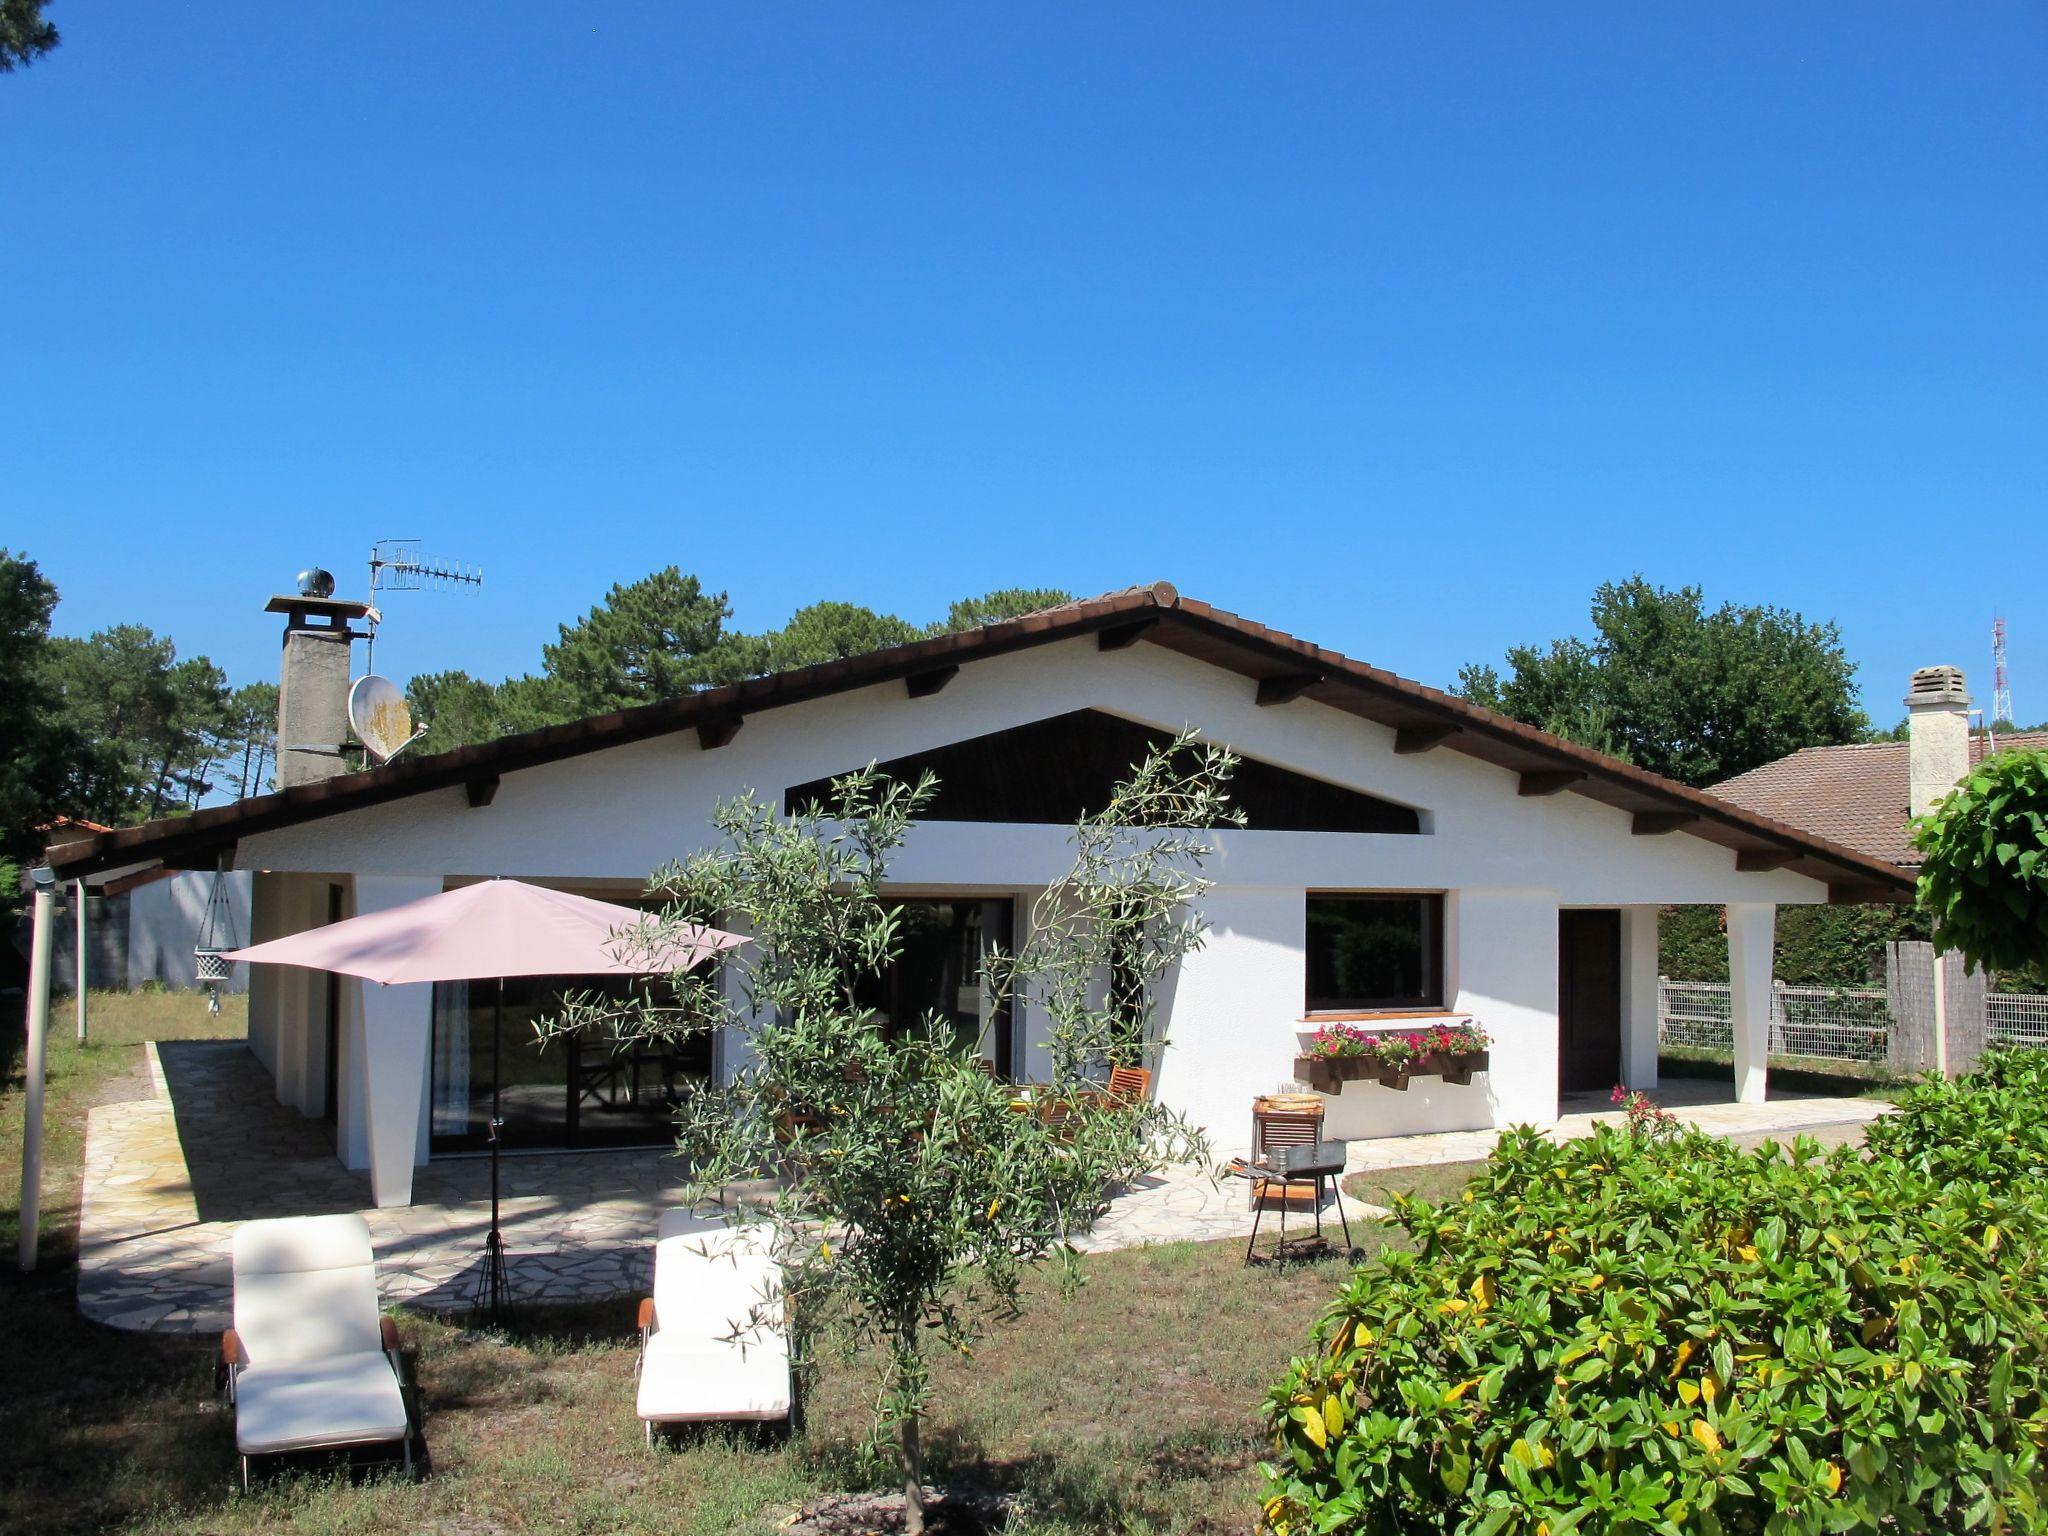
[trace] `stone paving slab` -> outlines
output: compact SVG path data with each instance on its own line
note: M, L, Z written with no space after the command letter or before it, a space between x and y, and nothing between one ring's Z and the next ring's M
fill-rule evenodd
M440 1159L416 1171L413 1206L383 1210L369 1208L368 1176L343 1169L327 1144L328 1127L276 1104L268 1076L241 1042L179 1042L149 1047L150 1096L92 1108L87 1123L78 1288L83 1314L116 1327L160 1332L211 1332L228 1326L231 1304L230 1243L242 1219L360 1210L370 1225L385 1302L456 1312L473 1307L489 1215L487 1159ZM515 1301L606 1299L645 1293L650 1283L653 1235L659 1212L681 1203L680 1167L665 1149L510 1155L502 1159L501 1223ZM1079 1247L1095 1252L1162 1242L1243 1239L1253 1226L1247 1184L1176 1165L1124 1192ZM1699 1102L1676 1111L1709 1131L1743 1138L1820 1127L1851 1133L1889 1106L1866 1100L1791 1098L1758 1107ZM1350 1172L1484 1159L1498 1135L1489 1130L1352 1142L1347 1163ZM1565 1115L1551 1135L1583 1135L1619 1113L1589 1108ZM1353 1230L1384 1212L1341 1196ZM1309 1226L1308 1213L1289 1213L1290 1235ZM1338 1225L1333 1206L1322 1213L1326 1228Z

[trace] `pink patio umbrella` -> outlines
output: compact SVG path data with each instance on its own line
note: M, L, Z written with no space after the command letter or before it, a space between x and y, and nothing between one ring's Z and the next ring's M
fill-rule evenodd
M686 970L747 941L743 937L699 925L663 930L648 913L514 880L496 879L447 891L398 906L229 952L229 959L296 966L351 975L383 985L497 979L497 1017L502 1025L504 981L507 976L660 975ZM481 1289L495 1318L505 1289L499 1224L499 1073L493 1066L492 1155L492 1210Z
M687 927L662 935L651 916L633 909L509 879L496 879L450 890L395 907L228 952L229 959L297 966L347 974L385 985L543 975L666 974L691 968L714 955L747 942L742 937L705 927Z

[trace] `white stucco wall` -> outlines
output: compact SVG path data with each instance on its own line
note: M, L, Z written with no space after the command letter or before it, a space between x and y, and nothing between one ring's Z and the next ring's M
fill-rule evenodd
M1826 900L1825 886L1788 871L1738 873L1731 851L1682 833L1637 838L1628 815L1572 793L1522 798L1516 775L1446 749L1397 756L1392 731L1308 700L1259 709L1251 682L1145 643L1103 654L1086 638L969 664L939 695L911 700L899 681L750 716L729 746L705 752L691 731L504 775L492 805L472 810L458 787L243 838L237 859L246 868L437 878L503 875L562 881L640 880L655 865L708 844L714 803L746 786L773 800L790 784L1086 707L1174 730L1190 723L1251 757L1417 807L1426 831L1416 836L1230 831L1218 833L1208 943L1173 984L1159 1093L1231 1147L1244 1143L1251 1095L1285 1086L1304 1033L1302 943L1309 890L1425 890L1446 892L1446 1001L1478 1018L1496 1037L1492 1071L1465 1088L1419 1079L1406 1093L1355 1088L1331 1100L1331 1132L1349 1136L1547 1120L1556 1114L1557 909L1562 905L1648 909L1659 903L1806 903ZM1017 896L1021 911L1072 859L1065 828L931 822L917 829L891 870L904 891ZM1043 1022L1024 1016L1017 1027L1027 1068L1042 1057ZM1640 958L1640 921L1625 918L1625 957ZM1639 1039L1630 1049L1631 1075L1642 1072ZM1639 998L1624 1008L1639 1027ZM344 1129L352 1153L368 1150Z

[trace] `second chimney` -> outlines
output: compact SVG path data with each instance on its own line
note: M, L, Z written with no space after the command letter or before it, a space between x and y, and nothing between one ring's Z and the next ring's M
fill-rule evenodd
M1969 701L1963 672L1953 665L1939 665L1914 671L1905 701L1908 710L1909 812L1914 818L1927 814L1968 773L1970 752Z

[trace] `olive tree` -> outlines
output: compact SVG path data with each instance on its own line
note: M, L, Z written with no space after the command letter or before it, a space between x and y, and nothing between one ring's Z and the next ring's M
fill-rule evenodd
M783 816L750 794L719 806L720 847L658 871L649 883L664 905L645 942L658 947L674 926L710 922L748 934L752 944L729 959L729 978L688 972L668 979L663 1001L619 1014L572 1004L545 1032L599 1020L626 1039L730 1029L744 1062L727 1083L700 1090L679 1111L679 1148L691 1169L685 1199L713 1203L729 1185L773 1175L771 1197L735 1204L735 1220L767 1224L781 1259L800 1363L808 1368L827 1345L877 1365L870 1449L879 1452L895 1431L909 1531L923 1530L924 1496L919 1427L931 1400L933 1351L970 1355L992 1321L1016 1314L1023 1275L1050 1262L1072 1283L1076 1238L1102 1215L1115 1188L1200 1147L1190 1127L1155 1104L1101 1091L1106 1066L1127 1059L1133 1032L1156 1050L1157 982L1203 938L1192 904L1205 888L1206 830L1227 819L1228 754L1182 737L1136 766L1105 807L1075 828L1073 869L1037 902L1029 941L988 961L988 983L1006 1003L1026 1002L1045 1022L1046 1046L1029 1089L1001 1082L985 1065L986 1039L965 1037L942 1018L891 1021L859 1005L857 984L884 971L898 955L902 913L885 891L888 868L936 787L931 777L906 785L870 769L834 781L830 802Z
M2018 971L2048 959L2048 752L2008 751L1985 757L1933 810L1912 825L1912 839L1923 858L1916 895L1930 923L1937 952L1958 951L1976 969Z

